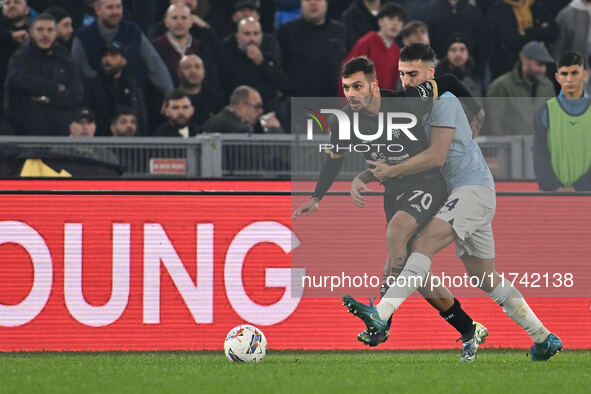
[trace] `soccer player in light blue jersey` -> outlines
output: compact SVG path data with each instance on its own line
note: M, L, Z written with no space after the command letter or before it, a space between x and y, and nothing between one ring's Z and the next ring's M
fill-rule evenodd
M407 285L390 287L378 305L371 307L358 302L349 296L342 297L346 306L366 323L370 335L380 334L385 329L387 321L407 297L416 289L417 281L410 279L420 277L424 280L430 270L431 260L435 254L455 241L457 257L462 260L469 275L486 279L479 283L479 287L501 306L504 312L530 335L534 343L529 352L530 358L534 361L547 360L563 348L559 338L547 330L512 283L498 274L494 266L494 242L491 223L496 209L496 197L493 178L478 145L473 136L472 130L459 100L449 93L445 93L438 99L426 121L425 129L430 141L429 148L402 163L389 166L380 162L367 161L376 168L371 171L381 182L399 176L417 173L440 166L447 183L450 194L445 204L420 233L413 243L412 252L398 278L408 278ZM412 44L400 53L399 70L403 86L414 86L433 78L435 53L425 44ZM486 329L481 326L476 328L473 337L463 343L463 361L474 361L479 345L487 334Z

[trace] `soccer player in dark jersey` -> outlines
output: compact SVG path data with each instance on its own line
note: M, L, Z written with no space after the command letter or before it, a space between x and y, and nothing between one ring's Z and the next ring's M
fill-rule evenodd
M427 223L439 209L447 197L447 189L445 181L439 169L431 170L385 182L384 207L387 223L386 237L388 252L388 260L385 266L382 295L385 291L388 277L396 277L402 269L406 260L408 242L423 224ZM428 98L437 96L437 83L428 82L401 92L397 92L379 89L373 64L367 57L356 57L347 62L342 68L342 85L348 104L343 111L350 115L357 112L359 130L378 130L379 113L407 111L413 113L420 119L420 111L429 111ZM371 141L370 150L364 153L368 159L382 162L391 165L399 163L419 153L428 147L428 142L420 121L415 126L402 132L395 142L398 147L393 153L383 147L389 145L384 132L381 138ZM474 334L475 322L468 316L448 289L442 286L433 286L429 284L418 290L462 336L463 341ZM355 136L346 141L339 141L340 133L331 132L331 145L333 149L327 151L329 157L322 168L313 197L292 214L293 219L303 213L312 213L318 208L320 200L328 190L338 175L344 158L337 147L366 143ZM364 206L366 202L359 191L367 188L366 184L377 179L368 170L354 178L351 193L357 205ZM388 338L389 332L379 337L372 337L365 331L358 335L358 340L374 347ZM391 103L383 99L389 97L417 97L406 104L412 108L399 108L405 103L397 100L394 105L398 108L391 108ZM445 76L443 85L450 85L458 95L466 95L465 87Z

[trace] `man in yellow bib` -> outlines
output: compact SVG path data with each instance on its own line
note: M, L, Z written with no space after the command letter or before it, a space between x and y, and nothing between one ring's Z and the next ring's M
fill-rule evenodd
M591 117L590 100L583 90L583 85L587 75L584 58L579 52L569 52L562 55L557 62L557 71L555 76L562 89L559 96L551 99L537 111L534 117L534 139L533 146L535 175L541 191L573 192L578 191L591 191Z

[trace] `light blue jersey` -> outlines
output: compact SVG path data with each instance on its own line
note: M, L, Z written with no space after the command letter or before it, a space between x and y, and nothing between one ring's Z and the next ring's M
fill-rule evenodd
M428 139L430 136L431 127L455 128L454 136L442 171L447 183L448 191L451 192L461 186L474 185L488 186L494 189L494 182L493 177L476 141L472 136L472 131L460 101L452 93L446 92L435 102L431 114L426 118L425 131Z

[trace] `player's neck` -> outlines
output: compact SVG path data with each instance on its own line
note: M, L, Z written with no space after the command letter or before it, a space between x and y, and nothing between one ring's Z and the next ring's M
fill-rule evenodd
M567 92L563 91L564 96L568 99L570 100L575 99L581 99L579 98L583 97L583 88L582 86L575 91L571 93L572 92Z

